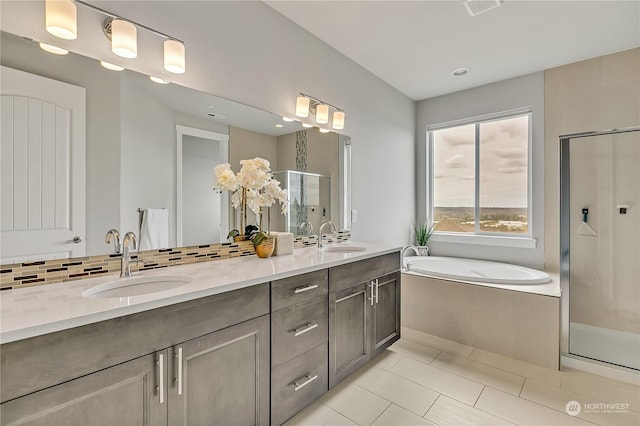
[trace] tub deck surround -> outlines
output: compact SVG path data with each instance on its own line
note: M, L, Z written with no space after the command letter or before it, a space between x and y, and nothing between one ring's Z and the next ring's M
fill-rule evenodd
M348 244L365 247L366 251L350 253L339 253L322 251L312 247L294 250L294 255L261 259L255 256L237 257L220 261L175 266L158 270L145 271L143 275L186 275L194 278L189 284L175 289L145 295L116 298L83 298L82 293L88 288L111 281L121 279L112 275L56 284L1 291L0 296L0 343L6 343L54 332L200 298L283 278L349 263L401 250L401 247L352 242ZM133 276L141 276L140 271Z

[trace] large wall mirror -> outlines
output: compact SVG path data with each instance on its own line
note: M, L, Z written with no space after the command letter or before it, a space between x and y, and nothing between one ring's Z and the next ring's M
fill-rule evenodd
M237 214L229 205L228 194L213 191L213 168L221 162L229 162L237 172L240 159L259 157L269 160L278 180L290 191L290 207L288 216L283 215L273 207L271 229L306 234L317 231L321 220L332 220L339 229L350 229L350 142L348 137L334 133L320 133L317 128L303 128L299 122L284 122L281 116L177 85L154 83L146 76L127 70L118 72L105 69L94 59L72 53L62 56L46 53L32 41L2 31L0 57L3 73L0 85L3 99L2 168L2 263L114 253L115 247L104 242L109 229L139 232L140 212L149 209L167 209L170 247L225 242L228 231L237 225ZM64 116L65 101L36 103L31 97L16 92L4 78L8 68L49 80L27 86L42 86L45 92L61 81L62 87L85 89L84 113ZM77 124L77 120L84 120L85 134L83 151L75 151L71 140L60 131L60 123ZM37 234L47 228L68 227L79 218L85 230L68 229L69 233L50 236L54 249L45 249ZM74 182L78 177L69 172L71 163L80 156L84 158L84 183ZM83 185L85 189L79 200L84 206L80 211L69 208L73 191ZM14 243L10 235L28 236L26 242ZM14 147L14 138L24 137L27 142ZM60 134L52 143L48 138L49 134ZM48 187L61 189L52 195ZM28 135L19 135L21 127Z

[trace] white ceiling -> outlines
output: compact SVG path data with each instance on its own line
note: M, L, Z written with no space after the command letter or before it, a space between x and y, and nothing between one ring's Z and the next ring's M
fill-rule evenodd
M640 46L640 1L525 1L507 0L498 8L474 17L469 16L461 0L442 1L264 1L270 6L412 99L420 100L543 70L557 66ZM466 77L453 77L450 72L457 67L467 67L472 70Z

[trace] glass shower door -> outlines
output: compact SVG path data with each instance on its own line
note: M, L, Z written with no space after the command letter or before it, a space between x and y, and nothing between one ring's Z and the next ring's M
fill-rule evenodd
M640 131L592 136L569 139L569 202L564 204L568 209L568 229L570 253L569 353L634 369L640 369Z

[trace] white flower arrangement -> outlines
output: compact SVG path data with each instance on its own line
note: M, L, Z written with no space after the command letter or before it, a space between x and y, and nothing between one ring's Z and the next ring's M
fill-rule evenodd
M281 203L281 213L286 214L288 210L288 196L287 191L281 188L279 180L273 179L269 161L259 157L251 159L240 160L241 170L235 175L229 163L220 164L214 168L215 180L213 189L232 191L231 201L234 208L242 207L244 202L256 215L260 214L263 207L270 207L277 202Z

